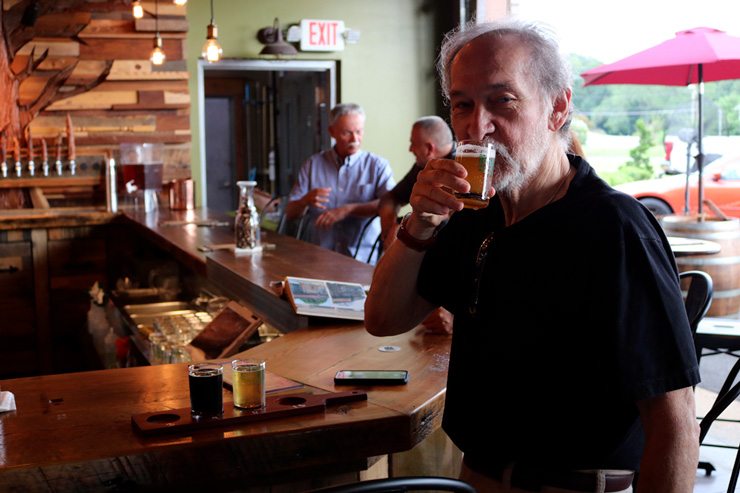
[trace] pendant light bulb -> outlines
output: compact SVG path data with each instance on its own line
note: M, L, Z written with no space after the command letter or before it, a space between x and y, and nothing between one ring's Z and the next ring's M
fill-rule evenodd
M150 61L155 65L161 65L165 62L166 57L165 53L162 48L162 41L161 37L157 35L154 40L154 48L150 55Z
M139 0L135 0L133 3L133 14L134 18L139 19L143 18L144 14L143 8Z
M164 62L166 57L165 53L162 48L162 39L159 34L158 25L158 2L159 1L155 0L155 30L156 32L154 40L154 48L150 55L150 60L153 65L162 65Z
M202 53L202 57L210 63L218 62L222 56L223 50L217 41L217 25L211 22L208 27L207 43L203 46Z
M173 0L173 3L178 6L183 6L187 4L187 0Z

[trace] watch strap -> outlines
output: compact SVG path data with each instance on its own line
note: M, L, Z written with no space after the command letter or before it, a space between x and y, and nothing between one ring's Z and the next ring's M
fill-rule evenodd
M402 220L396 235L397 239L403 243L406 247L419 252L423 252L429 249L436 243L437 235L437 230L435 230L433 234L429 239L421 240L411 235L406 228L407 223L411 214L412 213L407 213Z

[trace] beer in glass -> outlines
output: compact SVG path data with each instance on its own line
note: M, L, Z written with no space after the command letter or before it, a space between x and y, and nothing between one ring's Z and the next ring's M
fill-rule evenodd
M470 185L469 193L454 192L455 197L464 203L464 208L479 209L487 207L489 203L495 156L495 151L491 143L474 140L461 140L457 146L455 160L466 168L467 174L466 180Z

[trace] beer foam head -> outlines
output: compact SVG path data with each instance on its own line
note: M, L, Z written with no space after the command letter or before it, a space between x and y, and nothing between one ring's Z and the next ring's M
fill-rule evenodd
M455 152L456 156L465 157L477 157L484 153L489 152L489 145L490 147L490 156L492 159L495 155L495 149L489 144L483 144L483 145L471 143L459 143L457 147Z

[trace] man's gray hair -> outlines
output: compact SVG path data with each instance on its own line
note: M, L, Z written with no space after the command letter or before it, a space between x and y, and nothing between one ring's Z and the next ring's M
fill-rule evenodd
M501 38L506 35L513 35L519 38L522 44L530 48L532 59L530 66L533 74L538 83L543 101L558 95L565 89L571 89L573 76L568 60L561 55L554 30L546 24L507 18L501 21L479 24L469 23L464 30L456 29L446 34L437 63L443 95L449 101L452 65L456 56L463 47L478 37L485 35ZM566 121L559 131L563 139L571 140L569 131L573 109L571 105Z
M364 120L365 118L365 113L363 109L359 104L353 103L340 103L335 106L331 111L331 126L335 125L339 117L347 115L351 115L356 114L361 115Z
M424 132L434 143L438 147L444 147L453 144L453 137L449 125L440 117L435 115L418 118L413 124L412 128L418 128Z

